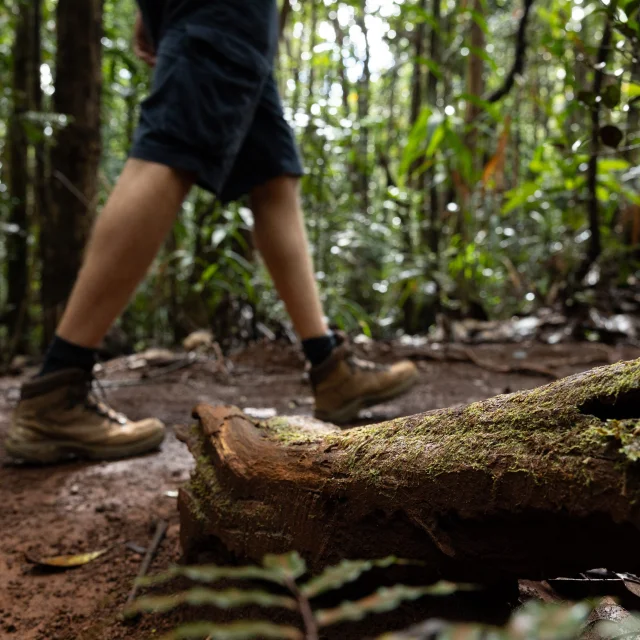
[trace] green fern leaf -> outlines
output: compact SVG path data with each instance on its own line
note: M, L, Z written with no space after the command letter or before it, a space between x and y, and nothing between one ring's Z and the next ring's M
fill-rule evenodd
M335 608L316 612L316 618L319 626L324 627L347 621L358 621L372 613L379 613L393 610L406 601L415 600L427 595L449 595L460 590L468 590L474 588L468 585L458 585L446 582L439 582L432 586L426 587L411 587L403 585L398 585L387 588L382 588L373 594L357 601L347 601Z
M195 606L211 605L223 609L253 605L265 607L282 607L295 610L297 605L295 600L286 596L274 595L264 591L252 590L230 589L217 591L204 588L195 588L173 595L149 596L140 598L127 608L126 615L130 616L142 612L163 613L184 604Z
M358 579L361 575L374 568L384 568L394 565L420 564L416 562L410 562L392 556L377 560L361 560L357 561L345 560L334 566L328 568L319 575L311 579L302 587L301 591L306 597L311 598L331 590L337 589L345 585Z

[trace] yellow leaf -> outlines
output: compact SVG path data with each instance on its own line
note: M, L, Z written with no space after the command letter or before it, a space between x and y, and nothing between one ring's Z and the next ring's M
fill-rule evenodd
M30 560L35 564L52 567L67 568L81 566L91 562L107 552L107 548L102 550L83 554L63 556L55 556Z

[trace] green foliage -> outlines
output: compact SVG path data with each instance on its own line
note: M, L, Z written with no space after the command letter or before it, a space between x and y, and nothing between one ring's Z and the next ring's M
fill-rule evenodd
M347 621L358 621L373 613L380 613L394 610L403 602L415 600L427 595L445 596L468 587L441 582L431 587L413 587L402 585L379 589L376 593L357 601L351 602L345 602L335 608L316 612L316 619L320 627L325 627Z
M240 621L224 624L207 621L185 623L163 636L161 640L215 638L219 640L248 640L256 638L270 638L288 640L307 640L318 637L318 630L338 624L359 621L372 614L393 611L404 603L427 596L440 597L476 589L473 585L440 582L426 587L399 585L381 588L360 600L343 602L334 608L317 610L312 607L313 598L336 591L373 569L414 563L392 557L375 560L345 560L300 584L298 580L307 574L306 564L297 552L287 554L267 556L261 566L234 567L200 566L174 568L169 573L147 580L145 584L159 584L179 575L200 582L210 583L220 580L265 581L280 590L277 595L270 590L238 587L219 590L198 587L173 595L144 596L135 601L126 612L128 616L144 612L161 614L181 606L210 606L227 609L255 606L284 609L299 614L304 628L264 620ZM504 627L470 623L453 623L435 619L405 630L381 635L377 640L416 640L425 637L443 640L570 640L580 636L596 603L590 601L562 604L549 604L532 600L517 608ZM592 628L607 637L638 633L639 624L635 618L630 617L619 622L599 621ZM624 441L623 427L612 421L610 433L604 434ZM280 594L283 585L290 591L290 595Z
M526 66L507 94L494 104L486 98L503 83L513 62L519 15L511 5L420 1L306 3L293 0L276 65L287 118L295 129L307 170L302 183L302 200L318 279L328 317L339 327L380 337L403 331L426 332L433 325L436 310L460 314L476 303L491 317L503 317L553 303L553 292L579 268L586 252L589 234L587 166L591 149L592 112L598 108L600 122L597 171L598 222L603 238L602 260L621 266L615 285L628 285L640 276L636 238L625 224L625 209L640 203L638 174L627 175L640 163L640 72L638 68L639 0L620 0L617 13L597 0L552 0L535 6L527 31ZM209 325L224 344L259 338L261 325L275 331L288 324L287 315L251 243L252 220L245 202L222 206L197 189L188 199L170 240L121 322L135 346L178 342L189 331ZM138 104L148 93L152 74L133 54L130 40L136 0L105 0L104 7L102 126L103 145L98 206L105 202L127 156L138 117ZM9 129L15 101L12 73L15 25L22 3L10 0L0 18L0 310L8 300L7 260L19 238L29 235L30 347L36 351L40 319L40 228L32 174L29 194L29 228L16 231L11 225ZM48 152L55 130L66 125L65 114L53 114L56 39L55 2L43 0L41 85L45 96L41 110L22 114L17 120L27 133L31 160L39 143ZM594 69L605 21L612 20L613 33L604 68ZM603 74L600 96L593 87L596 70ZM0 348L10 339L0 325ZM479 30L483 40L471 41Z
M126 615L131 616L144 612L164 613L182 605L197 606L208 605L224 609L245 607L251 605L289 609L301 612L308 632L311 626L322 628L343 622L360 620L371 614L393 610L402 603L429 595L442 596L473 587L442 582L428 587L412 587L401 585L381 589L361 600L344 602L337 607L313 612L308 601L327 592L334 591L355 580L371 569L407 564L407 561L391 557L378 560L356 561L344 561L300 585L296 582L307 573L306 563L297 552L282 555L267 555L263 561L263 566L229 567L206 566L176 567L164 574L141 581L146 586L161 584L180 575L198 582L212 583L221 580L261 580L287 587L292 596L276 595L265 590L230 588L220 590L198 587L177 594L141 597L127 608ZM182 626L163 638L201 638L214 633L216 638L304 638L302 632L292 627L274 625L265 621L218 625L202 622ZM308 611L312 612L313 620L308 620Z
M257 605L263 607L280 607L295 609L296 605L295 600L286 597L273 595L263 591L230 589L215 591L204 588L195 588L181 593L175 596L151 596L144 598L140 598L130 610L131 614L143 612L163 613L181 605L200 606L209 605L224 609L252 605Z
M407 562L392 556L378 560L362 560L358 561L348 560L343 560L337 565L326 569L319 575L309 580L301 589L302 594L308 598L312 598L328 591L334 590L356 580L366 572L374 568L384 568L394 565L398 565L407 564Z
M572 640L579 637L594 604L584 602L573 604L548 604L536 601L530 601L514 612L508 624L503 628L474 624L452 624L435 621L431 626L432 636L438 640ZM403 632L383 634L377 640L417 640L425 635L420 634L420 624L413 633L411 629ZM620 625L614 625L618 634L620 630Z

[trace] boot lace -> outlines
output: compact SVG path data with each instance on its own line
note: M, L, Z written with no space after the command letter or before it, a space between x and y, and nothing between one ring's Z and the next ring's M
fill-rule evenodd
M71 406L76 406L81 403L88 410L117 424L124 425L127 423L127 418L122 414L116 411L109 406L107 395L104 388L97 379L87 378L84 383L70 388L69 394L69 398Z
M361 359L353 355L350 355L346 358L346 362L353 373L358 371L373 372L378 372L385 371L388 367L385 365L378 364L373 362Z

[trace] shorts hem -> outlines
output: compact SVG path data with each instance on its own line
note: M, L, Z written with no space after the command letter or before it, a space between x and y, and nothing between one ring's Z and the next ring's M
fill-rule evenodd
M195 181L202 186L216 195L220 190L218 186L203 181L203 172L202 165L190 155L177 153L174 149L165 148L161 146L153 145L136 145L130 150L129 157L149 162L153 162L180 171L184 171L193 174Z
M296 178L300 178L304 176L305 172L300 166L295 166L289 167L283 166L271 171L261 173L252 178L248 179L243 183L223 190L219 198L222 203L227 203L235 201L248 194L255 188L261 186L274 179L284 176L290 176Z

